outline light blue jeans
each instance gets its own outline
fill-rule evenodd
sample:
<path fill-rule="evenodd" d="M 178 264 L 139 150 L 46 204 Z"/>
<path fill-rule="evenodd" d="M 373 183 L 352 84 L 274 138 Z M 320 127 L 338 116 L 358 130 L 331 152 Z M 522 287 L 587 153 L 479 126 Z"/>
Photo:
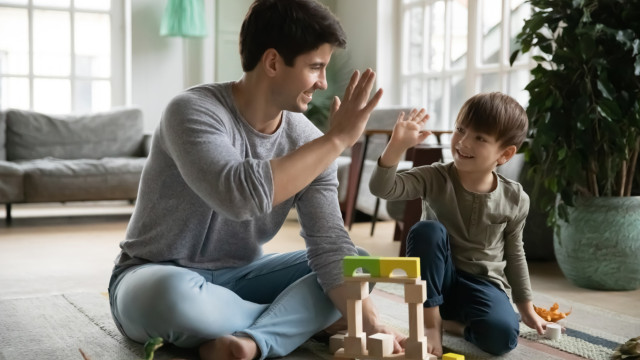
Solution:
<path fill-rule="evenodd" d="M 109 290 L 112 315 L 121 332 L 126 336 L 142 344 L 152 337 L 160 337 L 176 346 L 189 348 L 198 346 L 206 341 L 230 334 L 252 337 L 260 351 L 260 358 L 286 356 L 314 334 L 338 320 L 341 315 L 319 285 L 316 276 L 307 265 L 306 250 L 282 254 L 269 254 L 244 267 L 215 270 L 206 270 L 180 267 L 172 264 L 146 264 L 130 268 L 111 281 Z"/>

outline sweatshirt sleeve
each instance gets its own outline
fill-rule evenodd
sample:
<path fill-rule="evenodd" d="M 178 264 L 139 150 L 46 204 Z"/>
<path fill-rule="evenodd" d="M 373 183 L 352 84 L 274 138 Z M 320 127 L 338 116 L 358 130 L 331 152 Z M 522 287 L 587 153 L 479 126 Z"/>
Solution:
<path fill-rule="evenodd" d="M 530 201 L 528 196 L 520 187 L 521 193 L 520 200 L 517 211 L 513 219 L 508 222 L 504 232 L 505 251 L 504 254 L 506 262 L 505 274 L 512 289 L 512 295 L 514 303 L 521 303 L 532 299 L 532 294 L 529 273 L 523 246 L 523 231 L 529 210 Z"/>
<path fill-rule="evenodd" d="M 334 163 L 297 196 L 296 207 L 301 227 L 301 235 L 305 241 L 307 249 L 307 256 L 311 269 L 318 274 L 318 281 L 326 293 L 342 283 L 342 258 L 349 255 L 357 255 L 356 249 L 344 227 L 339 205 L 337 191 L 337 165 Z"/>
<path fill-rule="evenodd" d="M 410 200 L 418 198 L 424 198 L 426 195 L 426 190 L 433 187 L 426 183 L 430 177 L 430 166 L 424 166 L 413 168 L 407 171 L 396 173 L 397 165 L 389 168 L 382 167 L 378 164 L 374 170 L 369 183 L 370 190 L 373 195 L 388 200 Z"/>
<path fill-rule="evenodd" d="M 190 188 L 217 213 L 234 220 L 246 220 L 271 211 L 273 195 L 273 182 L 270 161 L 242 157 L 238 149 L 238 144 L 233 144 L 229 132 L 221 118 L 228 115 L 228 111 L 220 106 L 217 108 L 193 94 L 183 93 L 172 100 L 164 112 L 159 129 L 160 143 L 174 162 L 180 174 Z"/>

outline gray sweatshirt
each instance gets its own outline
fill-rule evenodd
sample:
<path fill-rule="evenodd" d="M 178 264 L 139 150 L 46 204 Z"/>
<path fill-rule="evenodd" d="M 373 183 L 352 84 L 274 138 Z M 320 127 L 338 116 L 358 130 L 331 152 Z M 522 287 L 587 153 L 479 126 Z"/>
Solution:
<path fill-rule="evenodd" d="M 136 205 L 114 269 L 116 274 L 133 265 L 151 262 L 170 262 L 181 266 L 208 269 L 239 267 L 250 263 L 262 256 L 262 245 L 272 239 L 282 226 L 290 209 L 295 206 L 301 226 L 301 235 L 305 240 L 309 265 L 318 275 L 320 285 L 327 291 L 342 283 L 341 259 L 347 255 L 356 255 L 356 249 L 344 228 L 339 208 L 337 190 L 337 168 L 335 163 L 318 176 L 312 183 L 294 196 L 276 206 L 272 206 L 273 184 L 270 160 L 287 154 L 323 134 L 302 114 L 284 111 L 281 125 L 274 134 L 269 135 L 258 132 L 245 121 L 234 104 L 230 83 L 195 86 L 177 96 L 168 104 L 153 138 L 150 154 L 143 171 Z"/>

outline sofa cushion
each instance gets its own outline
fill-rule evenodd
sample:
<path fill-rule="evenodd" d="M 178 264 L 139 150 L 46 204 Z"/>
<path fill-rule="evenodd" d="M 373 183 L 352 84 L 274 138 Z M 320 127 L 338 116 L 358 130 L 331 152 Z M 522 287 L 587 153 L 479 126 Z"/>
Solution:
<path fill-rule="evenodd" d="M 144 125 L 141 110 L 136 108 L 122 108 L 106 112 L 72 116 L 61 116 L 47 115 L 30 111 L 10 110 L 6 111 L 6 156 L 9 161 L 41 159 L 48 156 L 63 159 L 97 159 L 108 157 L 142 156 L 143 146 Z"/>
<path fill-rule="evenodd" d="M 39 160 L 17 162 L 24 172 L 24 197 L 26 202 L 43 202 L 100 200 L 136 199 L 141 174 L 146 158 L 105 158 L 101 160 L 88 159 L 84 160 L 65 160 L 48 158 Z"/>
<path fill-rule="evenodd" d="M 24 200 L 23 179 L 23 171 L 21 167 L 13 163 L 4 161 L 0 161 L 0 203 L 22 202 Z"/>

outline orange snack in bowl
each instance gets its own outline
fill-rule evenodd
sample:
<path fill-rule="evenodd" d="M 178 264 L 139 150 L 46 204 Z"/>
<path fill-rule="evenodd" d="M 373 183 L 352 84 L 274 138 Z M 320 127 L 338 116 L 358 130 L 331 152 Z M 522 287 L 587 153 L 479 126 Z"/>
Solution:
<path fill-rule="evenodd" d="M 567 317 L 571 312 L 571 310 L 567 312 L 559 312 L 559 307 L 558 303 L 554 303 L 548 310 L 541 307 L 536 307 L 534 304 L 534 309 L 537 314 L 542 318 L 547 321 L 552 322 L 556 322 Z"/>

